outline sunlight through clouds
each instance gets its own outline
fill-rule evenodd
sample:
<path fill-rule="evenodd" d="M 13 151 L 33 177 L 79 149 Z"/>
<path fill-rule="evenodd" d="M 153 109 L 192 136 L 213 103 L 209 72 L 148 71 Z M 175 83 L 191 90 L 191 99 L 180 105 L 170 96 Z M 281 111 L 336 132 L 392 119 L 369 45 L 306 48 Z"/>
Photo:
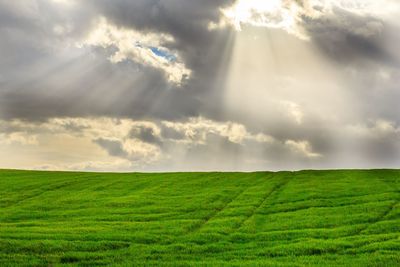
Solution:
<path fill-rule="evenodd" d="M 398 47 L 400 40 L 400 2 L 396 0 L 222 0 L 208 1 L 186 0 L 113 0 L 38 0 L 12 1 L 0 0 L 0 157 L 0 168 L 21 168 L 146 171 L 243 170 L 288 170 L 308 168 L 375 167 L 392 167 L 400 164 L 400 111 L 398 103 L 400 96 L 400 53 Z"/>
<path fill-rule="evenodd" d="M 33 164 L 27 159 L 21 158 L 21 164 L 31 169 L 55 167 L 53 169 L 67 169 L 75 170 L 80 166 L 86 170 L 98 170 L 98 166 L 104 165 L 109 171 L 113 163 L 117 169 L 123 165 L 127 168 L 139 168 L 143 170 L 155 170 L 161 168 L 177 168 L 183 170 L 187 168 L 186 164 L 199 170 L 207 170 L 218 169 L 218 164 L 221 168 L 232 169 L 237 159 L 258 164 L 265 164 L 254 155 L 266 153 L 270 150 L 276 154 L 292 154 L 305 159 L 319 157 L 320 155 L 312 151 L 309 142 L 288 140 L 283 142 L 263 133 L 252 133 L 244 125 L 233 122 L 219 122 L 199 117 L 191 118 L 185 122 L 162 121 L 157 122 L 143 121 L 136 121 L 128 119 L 115 119 L 103 117 L 104 118 L 55 118 L 40 124 L 32 124 L 17 120 L 10 122 L 0 120 L 0 125 L 7 130 L 7 134 L 0 135 L 0 147 L 6 152 L 12 145 L 19 144 L 19 150 L 28 150 L 36 153 L 36 158 L 41 158 L 46 163 L 40 164 Z M 225 157 L 224 162 L 206 163 L 209 158 L 208 154 L 210 150 L 218 157 Z M 55 158 L 51 160 L 46 157 L 50 155 L 55 155 L 63 152 L 63 160 L 59 161 Z M 236 151 L 234 155 L 227 155 L 225 149 Z M 81 162 L 82 157 L 77 157 L 74 153 L 79 153 L 85 160 Z M 261 169 L 261 165 L 252 166 Z M 74 142 L 80 146 L 73 146 Z"/>
<path fill-rule="evenodd" d="M 165 73 L 169 81 L 179 84 L 190 76 L 191 71 L 185 67 L 184 63 L 179 59 L 179 55 L 175 55 L 174 52 L 169 50 L 165 45 L 174 41 L 171 35 L 146 32 L 145 33 L 129 29 L 119 28 L 109 23 L 102 17 L 93 30 L 85 40 L 77 44 L 78 47 L 87 46 L 100 46 L 104 48 L 111 48 L 115 47 L 117 51 L 113 52 L 109 59 L 114 63 L 118 63 L 128 59 L 143 65 L 148 65 L 161 70 Z M 164 56 L 158 51 L 166 51 Z"/>
<path fill-rule="evenodd" d="M 222 12 L 233 24 L 237 30 L 241 30 L 243 24 L 245 24 L 262 27 L 281 28 L 302 38 L 306 38 L 297 28 L 297 17 L 300 12 L 300 7 L 294 2 L 285 5 L 285 1 L 279 0 L 264 1 L 262 0 L 240 0 L 232 7 L 222 10 Z"/>
<path fill-rule="evenodd" d="M 377 1 L 369 0 L 342 0 L 338 1 L 332 0 L 299 0 L 295 1 L 289 0 L 273 0 L 269 1 L 259 0 L 239 0 L 231 7 L 222 9 L 222 13 L 234 26 L 237 30 L 241 30 L 242 25 L 249 25 L 261 27 L 277 28 L 282 29 L 302 39 L 308 39 L 309 37 L 303 26 L 305 18 L 312 19 L 316 19 L 326 16 L 331 16 L 336 10 L 340 10 L 352 13 L 361 16 L 372 16 L 384 17 L 394 12 L 398 11 L 398 5 L 392 0 Z"/>

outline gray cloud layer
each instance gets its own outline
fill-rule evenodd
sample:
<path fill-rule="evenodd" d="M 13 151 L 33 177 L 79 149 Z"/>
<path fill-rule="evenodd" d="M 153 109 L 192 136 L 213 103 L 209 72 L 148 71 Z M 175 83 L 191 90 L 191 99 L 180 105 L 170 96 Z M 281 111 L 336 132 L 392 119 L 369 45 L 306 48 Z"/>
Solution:
<path fill-rule="evenodd" d="M 213 100 L 203 96 L 212 94 L 216 73 L 230 30 L 226 29 L 211 32 L 207 30 L 208 23 L 219 19 L 218 8 L 229 1 L 152 1 L 87 1 L 78 7 L 70 7 L 61 18 L 56 14 L 63 12 L 55 8 L 57 4 L 46 1 L 32 1 L 34 11 L 25 13 L 20 11 L 24 5 L 3 1 L 2 10 L 7 13 L 1 26 L 2 40 L 2 50 L 6 55 L 6 60 L 2 60 L 1 72 L 5 74 L 2 82 L 1 113 L 3 117 L 27 117 L 31 119 L 42 119 L 55 116 L 64 116 L 97 115 L 175 118 L 198 115 L 200 107 Z M 131 28 L 145 32 L 168 33 L 174 37 L 174 41 L 165 45 L 180 52 L 185 63 L 195 74 L 184 86 L 184 90 L 178 90 L 168 83 L 160 71 L 148 66 L 139 65 L 135 62 L 125 62 L 115 65 L 105 59 L 112 49 L 95 48 L 91 51 L 81 51 L 66 46 L 91 30 L 99 16 L 103 16 L 119 27 Z M 59 36 L 52 30 L 56 26 L 68 28 L 68 33 Z"/>
<path fill-rule="evenodd" d="M 304 11 L 297 18 L 297 26 L 303 29 L 309 40 L 302 40 L 282 28 L 268 28 L 243 25 L 242 32 L 236 32 L 232 26 L 225 24 L 221 10 L 232 5 L 236 1 L 222 0 L 206 0 L 200 1 L 174 0 L 54 1 L 46 0 L 12 1 L 0 0 L 0 119 L 4 121 L 0 132 L 9 139 L 13 131 L 7 122 L 18 120 L 39 125 L 54 118 L 125 118 L 156 123 L 159 134 L 154 127 L 134 126 L 123 139 L 93 136 L 89 139 L 112 157 L 138 161 L 123 145 L 126 138 L 140 140 L 164 155 L 175 158 L 185 151 L 188 166 L 197 168 L 217 161 L 225 169 L 248 169 L 252 166 L 269 169 L 315 167 L 393 167 L 398 165 L 400 112 L 398 101 L 400 97 L 400 55 L 396 47 L 400 38 L 394 13 L 358 12 L 335 5 L 327 12 L 314 16 Z M 166 38 L 156 44 L 171 53 L 174 59 L 166 63 L 166 59 L 153 54 L 137 40 L 138 51 L 128 50 L 127 58 L 114 63 L 109 59 L 123 48 L 108 40 L 109 45 L 89 44 L 81 45 L 99 26 L 102 19 L 117 29 L 132 32 L 151 41 L 165 34 Z M 233 122 L 244 126 L 248 132 L 271 137 L 275 142 L 257 142 L 250 138 L 242 142 L 233 142 L 225 135 L 207 128 L 201 131 L 205 136 L 201 143 L 189 144 L 183 131 L 173 127 L 166 127 L 161 121 L 184 124 L 199 116 L 221 124 Z M 190 71 L 191 75 L 177 84 L 168 79 L 168 65 L 179 64 Z M 173 160 L 160 157 L 151 161 L 154 169 L 173 165 Z M 295 1 L 305 11 L 309 6 L 309 1 Z M 400 4 L 385 0 L 386 2 L 399 8 Z M 246 159 L 259 163 L 253 165 L 245 163 Z M 38 134 L 25 129 L 24 134 Z"/>

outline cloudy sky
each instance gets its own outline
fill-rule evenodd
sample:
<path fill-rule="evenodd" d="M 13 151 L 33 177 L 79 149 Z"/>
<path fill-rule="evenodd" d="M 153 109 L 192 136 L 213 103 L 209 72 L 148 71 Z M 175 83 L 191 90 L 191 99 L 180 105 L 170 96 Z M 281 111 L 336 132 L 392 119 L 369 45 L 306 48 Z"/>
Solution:
<path fill-rule="evenodd" d="M 400 2 L 396 0 L 80 0 L 0 0 L 0 168 L 114 171 L 267 170 L 322 168 L 394 168 L 400 165 Z"/>

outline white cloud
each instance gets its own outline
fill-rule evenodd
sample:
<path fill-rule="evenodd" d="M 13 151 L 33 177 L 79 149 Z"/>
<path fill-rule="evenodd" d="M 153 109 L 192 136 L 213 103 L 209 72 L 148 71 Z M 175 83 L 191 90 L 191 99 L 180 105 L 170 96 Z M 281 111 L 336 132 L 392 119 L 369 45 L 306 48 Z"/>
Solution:
<path fill-rule="evenodd" d="M 109 59 L 111 62 L 116 63 L 126 60 L 131 60 L 145 66 L 150 66 L 161 70 L 165 73 L 168 80 L 173 83 L 178 84 L 191 75 L 191 71 L 184 64 L 176 51 L 170 51 L 164 44 L 173 42 L 174 38 L 170 35 L 163 33 L 142 32 L 131 29 L 126 29 L 117 27 L 109 23 L 103 18 L 102 18 L 86 39 L 78 43 L 78 47 L 87 46 L 114 47 L 118 50 L 112 54 Z"/>
<path fill-rule="evenodd" d="M 397 127 L 395 123 L 391 121 L 382 119 L 372 120 L 369 124 L 363 124 L 351 125 L 346 128 L 351 133 L 359 137 L 366 138 L 366 137 L 385 140 L 385 137 L 396 137 L 400 142 L 400 127 Z"/>
<path fill-rule="evenodd" d="M 277 28 L 281 28 L 302 38 L 306 38 L 305 36 L 298 27 L 297 23 L 298 17 L 301 13 L 301 9 L 294 1 L 290 3 L 286 1 L 278 0 L 265 1 L 259 0 L 239 0 L 232 7 L 222 10 L 223 15 L 232 23 L 237 30 L 241 30 L 241 24 L 247 24 L 262 27 Z"/>
<path fill-rule="evenodd" d="M 245 140 L 255 140 L 259 142 L 268 142 L 274 139 L 273 138 L 264 134 L 255 134 L 249 133 L 244 125 L 232 122 L 218 122 L 210 120 L 200 117 L 192 118 L 185 122 L 174 122 L 164 121 L 163 123 L 166 127 L 171 128 L 181 133 L 186 137 L 186 141 L 190 142 L 199 143 L 205 143 L 207 139 L 207 134 L 216 134 L 226 138 L 230 141 L 234 143 L 241 144 Z"/>
<path fill-rule="evenodd" d="M 142 159 L 147 159 L 147 163 L 155 162 L 155 161 L 159 160 L 161 156 L 161 152 L 159 148 L 157 146 L 140 141 L 136 139 L 127 139 L 122 142 L 123 149 L 128 153 L 129 158 L 135 161 L 139 161 Z"/>
<path fill-rule="evenodd" d="M 0 121 L 0 156 L 4 159 L 0 167 L 14 167 L 6 162 L 9 158 L 13 163 L 17 158 L 19 167 L 32 169 L 116 171 L 151 170 L 202 170 L 221 169 L 228 170 L 287 169 L 310 166 L 329 160 L 333 153 L 327 155 L 318 143 L 313 143 L 308 139 L 279 139 L 262 132 L 252 132 L 243 125 L 236 122 L 220 122 L 200 117 L 195 117 L 181 122 L 165 121 L 137 121 L 130 119 L 116 119 L 104 117 L 95 118 L 55 118 L 43 123 L 29 123 L 21 120 L 7 121 Z M 368 156 L 375 160 L 375 155 L 390 157 L 395 161 L 400 141 L 400 129 L 396 123 L 388 120 L 379 119 L 365 124 L 355 124 L 337 130 L 343 140 L 344 147 L 337 146 L 340 158 L 344 152 L 347 160 L 354 160 Z M 178 134 L 173 138 L 167 135 L 169 129 Z M 147 139 L 139 133 L 151 134 L 152 139 Z M 151 129 L 148 131 L 140 131 L 140 129 Z"/>
<path fill-rule="evenodd" d="M 28 133 L 24 132 L 13 132 L 8 134 L 0 133 L 0 144 L 8 144 L 8 145 L 12 144 L 31 145 L 36 145 L 38 144 L 37 135 L 32 135 Z"/>
<path fill-rule="evenodd" d="M 65 170 L 72 171 L 90 171 L 113 172 L 118 172 L 131 171 L 133 167 L 140 167 L 134 165 L 131 161 L 124 159 L 115 159 L 108 161 L 97 161 L 95 160 L 91 161 L 87 161 L 71 164 L 65 164 L 61 163 L 55 164 L 43 164 L 35 165 L 30 169 L 39 170 L 46 170 L 61 171 Z"/>
<path fill-rule="evenodd" d="M 308 158 L 317 158 L 322 156 L 321 154 L 313 152 L 310 143 L 307 141 L 301 141 L 287 140 L 285 143 L 286 146 L 293 151 Z"/>
<path fill-rule="evenodd" d="M 50 0 L 58 4 L 69 5 L 75 4 L 75 1 L 73 0 Z"/>
<path fill-rule="evenodd" d="M 305 0 L 299 1 L 277 0 L 239 0 L 232 6 L 222 10 L 222 13 L 231 24 L 239 31 L 242 25 L 251 25 L 260 27 L 279 28 L 302 39 L 308 39 L 307 33 L 303 29 L 304 18 L 315 19 L 327 16 L 331 16 L 335 13 L 335 9 L 342 10 L 360 16 L 373 16 L 379 18 L 383 18 L 388 17 L 399 11 L 400 5 L 395 0 L 385 0 L 381 1 L 367 0 Z M 357 33 L 364 35 L 371 35 L 372 31 L 380 31 L 383 26 L 379 23 L 375 22 L 368 22 L 367 24 L 355 29 Z M 351 24 L 350 22 L 342 21 L 345 24 Z M 351 28 L 354 25 L 346 25 Z"/>
<path fill-rule="evenodd" d="M 289 116 L 298 124 L 302 124 L 304 116 L 304 114 L 299 104 L 296 103 L 291 101 L 281 101 L 281 103 L 286 110 Z"/>
<path fill-rule="evenodd" d="M 0 125 L 4 131 L 0 136 L 0 144 L 10 151 L 18 152 L 15 146 L 36 146 L 32 154 L 20 156 L 20 166 L 26 166 L 26 168 L 62 170 L 144 170 L 164 166 L 168 167 L 177 162 L 181 162 L 187 153 L 193 153 L 192 157 L 199 157 L 199 162 L 193 159 L 195 166 L 208 165 L 207 161 L 210 153 L 219 153 L 213 156 L 234 158 L 230 149 L 234 147 L 242 147 L 249 157 L 249 162 L 261 162 L 256 159 L 264 148 L 274 143 L 279 145 L 279 141 L 264 133 L 250 133 L 243 124 L 232 122 L 219 122 L 201 117 L 195 117 L 182 122 L 164 121 L 153 122 L 149 121 L 137 121 L 129 119 L 116 119 L 105 117 L 96 118 L 54 118 L 42 123 L 25 122 L 21 120 L 5 121 L 0 121 Z M 183 138 L 171 139 L 165 136 L 164 130 L 173 130 Z"/>

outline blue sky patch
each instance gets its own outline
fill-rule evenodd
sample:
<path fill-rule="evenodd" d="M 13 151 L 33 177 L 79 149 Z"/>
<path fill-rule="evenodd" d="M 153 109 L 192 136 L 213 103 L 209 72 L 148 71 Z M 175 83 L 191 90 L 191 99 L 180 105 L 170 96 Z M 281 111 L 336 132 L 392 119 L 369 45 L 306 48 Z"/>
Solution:
<path fill-rule="evenodd" d="M 175 55 L 172 54 L 165 50 L 155 47 L 149 47 L 150 50 L 157 56 L 162 57 L 166 59 L 171 62 L 176 60 L 177 59 Z"/>

